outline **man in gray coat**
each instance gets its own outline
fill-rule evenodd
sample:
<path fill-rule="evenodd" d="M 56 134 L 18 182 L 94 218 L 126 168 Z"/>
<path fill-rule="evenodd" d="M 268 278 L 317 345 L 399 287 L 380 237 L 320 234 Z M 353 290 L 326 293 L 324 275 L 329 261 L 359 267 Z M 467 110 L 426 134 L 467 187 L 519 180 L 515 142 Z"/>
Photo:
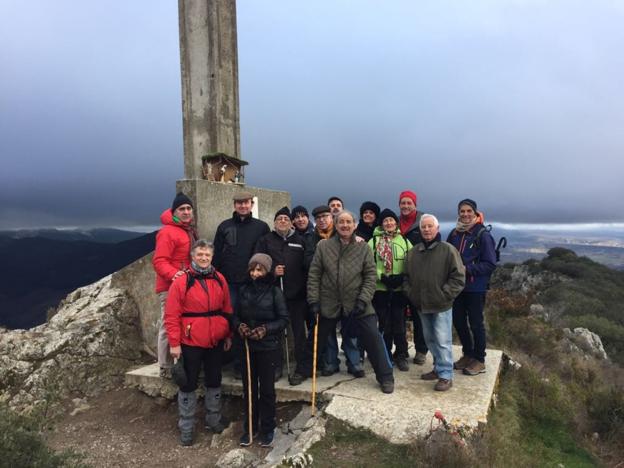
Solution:
<path fill-rule="evenodd" d="M 357 223 L 354 214 L 345 210 L 336 215 L 335 227 L 337 235 L 319 242 L 309 270 L 307 294 L 307 298 L 312 314 L 318 318 L 318 341 L 317 352 L 324 349 L 330 331 L 335 329 L 338 321 L 341 320 L 343 337 L 357 337 L 366 351 L 375 371 L 376 377 L 384 393 L 392 393 L 394 389 L 394 381 L 392 367 L 384 342 L 378 331 L 376 315 L 371 303 L 376 283 L 376 269 L 372 252 L 366 243 L 357 242 L 354 235 Z M 312 374 L 313 352 L 313 341 L 308 339 L 304 357 L 290 380 L 291 385 L 298 385 Z"/>
<path fill-rule="evenodd" d="M 434 370 L 420 376 L 424 380 L 437 380 L 434 389 L 438 391 L 445 391 L 451 388 L 453 377 L 452 334 L 452 307 L 454 299 L 460 294 L 465 285 L 465 269 L 460 254 L 451 244 L 441 241 L 437 217 L 430 214 L 423 214 L 420 220 L 420 232 L 423 240 L 411 249 L 407 257 L 404 288 L 411 303 L 418 308 L 423 327 L 424 338 L 434 360 Z"/>

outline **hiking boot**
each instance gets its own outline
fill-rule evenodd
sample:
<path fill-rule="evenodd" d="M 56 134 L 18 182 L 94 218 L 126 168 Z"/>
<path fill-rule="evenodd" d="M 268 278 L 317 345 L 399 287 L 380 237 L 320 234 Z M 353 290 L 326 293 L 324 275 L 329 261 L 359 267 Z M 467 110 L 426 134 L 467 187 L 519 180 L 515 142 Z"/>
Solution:
<path fill-rule="evenodd" d="M 181 445 L 186 447 L 188 446 L 192 446 L 193 442 L 193 432 L 181 432 L 180 435 L 180 441 Z"/>
<path fill-rule="evenodd" d="M 435 391 L 445 391 L 449 390 L 452 386 L 452 380 L 451 380 L 440 378 L 435 385 L 434 388 Z"/>
<path fill-rule="evenodd" d="M 425 363 L 426 357 L 426 353 L 417 352 L 414 358 L 413 359 L 413 363 L 418 365 L 422 365 Z"/>
<path fill-rule="evenodd" d="M 382 392 L 386 394 L 390 394 L 393 393 L 394 389 L 394 381 L 385 381 L 380 384 Z"/>
<path fill-rule="evenodd" d="M 216 424 L 212 425 L 205 425 L 205 429 L 209 432 L 211 432 L 217 434 L 221 434 L 229 425 L 229 421 L 222 417 L 221 418 Z"/>
<path fill-rule="evenodd" d="M 261 434 L 259 439 L 260 441 L 260 446 L 266 448 L 272 447 L 274 438 L 274 430 L 270 431 L 271 432 Z"/>
<path fill-rule="evenodd" d="M 296 372 L 289 377 L 289 383 L 291 386 L 295 386 L 300 385 L 303 381 L 307 379 L 308 378 Z"/>
<path fill-rule="evenodd" d="M 473 358 L 469 357 L 471 356 L 464 355 L 457 361 L 453 364 L 454 369 L 458 370 L 462 370 L 466 368 L 471 362 Z"/>
<path fill-rule="evenodd" d="M 431 381 L 436 380 L 438 379 L 438 375 L 435 370 L 433 370 L 427 373 L 421 374 L 421 378 L 422 380 Z"/>
<path fill-rule="evenodd" d="M 399 358 L 395 360 L 396 365 L 399 370 L 403 372 L 407 372 L 409 370 L 409 366 L 406 358 Z"/>
<path fill-rule="evenodd" d="M 354 369 L 356 370 L 350 369 L 349 368 L 348 373 L 352 375 L 356 378 L 361 378 L 365 377 L 365 371 L 362 369 Z"/>
<path fill-rule="evenodd" d="M 239 445 L 245 447 L 250 446 L 252 442 L 250 436 L 248 432 L 246 432 L 240 437 L 239 441 Z M 257 436 L 257 434 L 258 433 L 254 432 L 253 436 L 254 440 Z"/>
<path fill-rule="evenodd" d="M 321 371 L 321 375 L 326 377 L 329 376 L 333 375 L 335 373 L 339 372 L 339 369 L 323 368 Z"/>
<path fill-rule="evenodd" d="M 169 380 L 172 379 L 172 372 L 170 367 L 160 367 L 159 374 L 160 378 L 169 379 Z"/>
<path fill-rule="evenodd" d="M 476 359 L 473 359 L 468 366 L 463 369 L 463 373 L 466 375 L 475 376 L 481 373 L 485 373 L 486 369 L 485 368 L 485 364 L 481 362 Z"/>

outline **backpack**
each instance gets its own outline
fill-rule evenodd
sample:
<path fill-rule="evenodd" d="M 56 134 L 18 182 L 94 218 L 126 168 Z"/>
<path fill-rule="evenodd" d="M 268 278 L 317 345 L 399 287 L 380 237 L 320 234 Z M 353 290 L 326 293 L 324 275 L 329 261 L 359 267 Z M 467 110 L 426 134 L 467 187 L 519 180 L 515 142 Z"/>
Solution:
<path fill-rule="evenodd" d="M 476 235 L 475 244 L 478 249 L 480 249 L 481 236 L 486 232 L 490 233 L 492 229 L 491 223 L 487 225 L 483 225 L 479 230 Z M 501 249 L 506 248 L 507 244 L 507 239 L 503 235 L 499 240 L 495 248 L 496 262 L 498 263 L 500 260 L 500 254 Z"/>

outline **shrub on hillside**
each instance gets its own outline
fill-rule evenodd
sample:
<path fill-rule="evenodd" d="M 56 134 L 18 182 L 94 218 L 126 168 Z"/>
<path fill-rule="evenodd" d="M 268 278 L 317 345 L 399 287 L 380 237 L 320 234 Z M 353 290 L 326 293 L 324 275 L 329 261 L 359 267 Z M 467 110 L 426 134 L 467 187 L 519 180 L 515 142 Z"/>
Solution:
<path fill-rule="evenodd" d="M 78 455 L 68 451 L 56 453 L 47 447 L 41 435 L 41 429 L 46 424 L 34 417 L 19 415 L 9 409 L 3 402 L 0 406 L 0 467 L 43 467 L 47 468 L 64 467 L 80 467 L 84 466 L 79 460 Z"/>

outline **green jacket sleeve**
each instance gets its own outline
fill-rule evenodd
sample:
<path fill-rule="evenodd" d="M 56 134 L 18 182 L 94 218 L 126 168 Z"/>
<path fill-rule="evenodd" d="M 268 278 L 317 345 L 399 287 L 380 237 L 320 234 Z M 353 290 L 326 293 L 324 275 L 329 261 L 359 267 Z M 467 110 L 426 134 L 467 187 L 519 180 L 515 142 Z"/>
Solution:
<path fill-rule="evenodd" d="M 320 303 L 320 283 L 322 271 L 322 240 L 317 247 L 315 252 L 308 272 L 307 293 L 307 298 L 308 304 Z"/>

